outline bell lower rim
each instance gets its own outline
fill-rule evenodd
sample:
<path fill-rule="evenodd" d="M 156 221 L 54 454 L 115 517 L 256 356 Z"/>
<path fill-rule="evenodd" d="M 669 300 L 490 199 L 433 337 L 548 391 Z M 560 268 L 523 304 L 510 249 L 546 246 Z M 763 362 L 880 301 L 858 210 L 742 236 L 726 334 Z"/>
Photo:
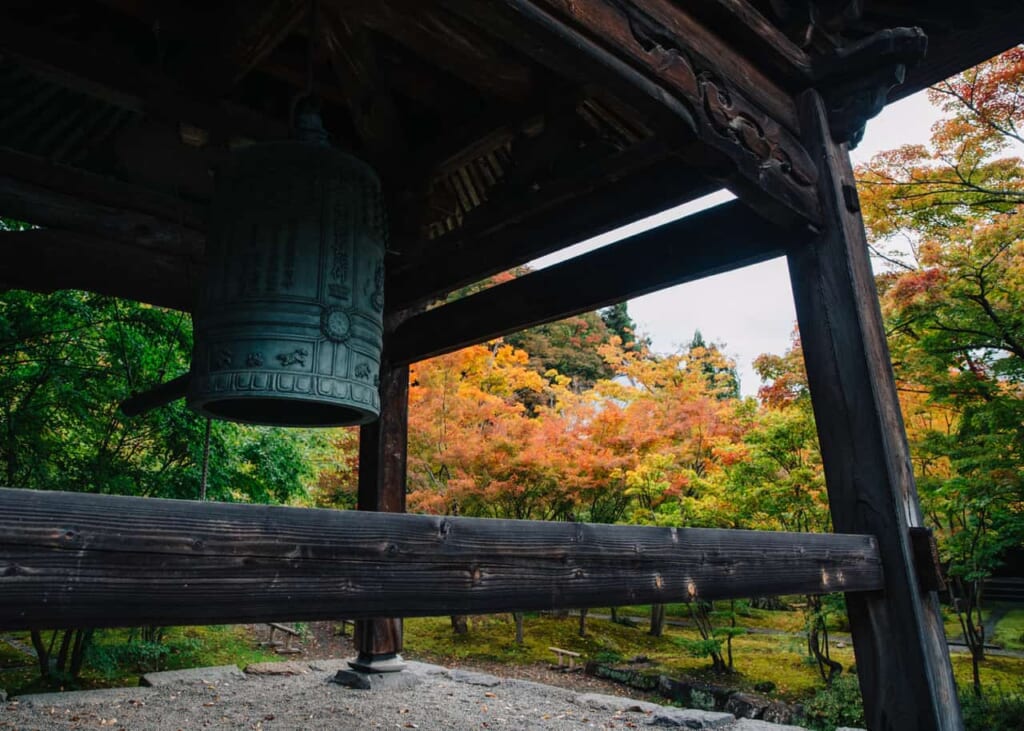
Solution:
<path fill-rule="evenodd" d="M 308 428 L 324 428 L 363 425 L 378 420 L 379 413 L 363 408 L 358 408 L 344 404 L 327 402 L 313 398 L 234 394 L 221 397 L 215 395 L 205 398 L 189 400 L 188 406 L 194 411 L 209 418 L 251 425 Z"/>

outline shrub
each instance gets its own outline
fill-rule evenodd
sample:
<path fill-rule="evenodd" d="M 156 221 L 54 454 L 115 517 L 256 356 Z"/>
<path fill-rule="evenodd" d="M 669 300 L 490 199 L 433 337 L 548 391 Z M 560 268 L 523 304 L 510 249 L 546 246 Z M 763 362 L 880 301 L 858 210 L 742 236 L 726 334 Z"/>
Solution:
<path fill-rule="evenodd" d="M 864 727 L 865 723 L 862 700 L 857 678 L 852 676 L 840 676 L 835 679 L 830 687 L 820 690 L 805 706 L 805 712 L 811 728 L 821 731 L 833 731 L 838 726 Z"/>
<path fill-rule="evenodd" d="M 965 727 L 969 731 L 1024 731 L 1024 682 L 1022 682 L 1015 693 L 1007 693 L 1001 688 L 990 690 L 986 696 L 978 698 L 971 690 L 963 692 L 960 698 Z"/>

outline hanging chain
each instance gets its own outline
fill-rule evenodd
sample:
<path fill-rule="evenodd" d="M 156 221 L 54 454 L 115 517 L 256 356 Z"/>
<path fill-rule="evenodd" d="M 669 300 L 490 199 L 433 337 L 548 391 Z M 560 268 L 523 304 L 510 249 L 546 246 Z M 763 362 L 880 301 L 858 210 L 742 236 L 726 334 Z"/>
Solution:
<path fill-rule="evenodd" d="M 211 418 L 207 417 L 206 419 L 204 443 L 200 489 L 200 501 L 206 501 L 207 497 L 207 491 L 211 435 Z"/>

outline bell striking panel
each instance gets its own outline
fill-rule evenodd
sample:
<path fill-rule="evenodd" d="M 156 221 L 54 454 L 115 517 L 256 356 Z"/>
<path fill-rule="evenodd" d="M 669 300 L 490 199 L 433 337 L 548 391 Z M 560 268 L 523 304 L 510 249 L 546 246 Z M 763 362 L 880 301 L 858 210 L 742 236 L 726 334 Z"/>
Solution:
<path fill-rule="evenodd" d="M 298 140 L 255 145 L 236 151 L 219 176 L 209 244 L 207 278 L 195 310 L 195 341 L 188 404 L 198 412 L 216 419 L 282 426 L 332 426 L 368 423 L 379 415 L 379 375 L 382 339 L 383 287 L 386 226 L 378 178 L 366 164 L 320 141 Z"/>

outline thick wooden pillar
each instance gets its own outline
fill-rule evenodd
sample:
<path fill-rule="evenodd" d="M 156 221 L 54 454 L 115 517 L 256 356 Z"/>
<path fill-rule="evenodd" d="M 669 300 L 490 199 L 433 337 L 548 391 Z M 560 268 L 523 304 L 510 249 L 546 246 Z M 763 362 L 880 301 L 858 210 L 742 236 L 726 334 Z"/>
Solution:
<path fill-rule="evenodd" d="M 801 122 L 808 149 L 819 163 L 819 185 L 825 225 L 813 242 L 790 253 L 789 263 L 807 372 L 820 441 L 835 532 L 873 534 L 878 540 L 885 581 L 884 591 L 846 595 L 868 728 L 874 731 L 954 731 L 963 727 L 936 594 L 921 587 L 911 545 L 910 527 L 921 526 L 922 519 L 852 172 L 846 147 L 832 142 L 821 98 L 813 89 L 801 96 Z"/>
<path fill-rule="evenodd" d="M 380 420 L 360 428 L 358 510 L 405 513 L 405 493 L 407 454 L 408 400 L 409 366 L 390 367 L 386 361 L 382 364 L 380 383 L 381 411 Z M 355 669 L 370 672 L 388 672 L 402 669 L 402 620 L 398 618 L 376 618 L 371 620 L 359 620 L 355 623 L 354 642 L 359 657 L 351 664 Z"/>

